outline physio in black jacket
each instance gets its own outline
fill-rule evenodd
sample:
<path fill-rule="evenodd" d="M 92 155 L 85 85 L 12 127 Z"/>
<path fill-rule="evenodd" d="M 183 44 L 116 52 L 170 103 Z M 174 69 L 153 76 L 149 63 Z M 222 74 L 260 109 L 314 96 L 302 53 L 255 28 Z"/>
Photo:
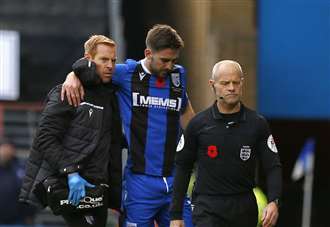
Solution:
<path fill-rule="evenodd" d="M 48 95 L 46 105 L 41 115 L 38 130 L 32 146 L 32 150 L 27 165 L 27 172 L 24 179 L 19 201 L 31 203 L 41 207 L 52 204 L 49 200 L 43 201 L 38 193 L 42 192 L 41 188 L 52 179 L 63 179 L 68 192 L 67 200 L 61 200 L 59 205 L 71 204 L 73 208 L 79 210 L 72 213 L 60 213 L 69 226 L 94 226 L 100 227 L 106 225 L 108 207 L 116 209 L 120 209 L 121 193 L 121 153 L 120 144 L 121 126 L 116 97 L 111 82 L 112 74 L 114 70 L 116 58 L 116 46 L 113 40 L 101 35 L 93 35 L 85 43 L 85 57 L 96 64 L 89 64 L 90 68 L 95 66 L 99 76 L 99 81 L 86 85 L 84 100 L 80 105 L 75 107 L 61 101 L 61 84 L 52 89 Z M 91 197 L 87 197 L 89 189 L 97 188 L 101 185 L 104 191 L 96 200 Z M 78 205 L 81 201 L 85 201 L 85 205 Z M 48 194 L 51 188 L 46 188 Z M 82 211 L 86 206 L 88 211 Z"/>
<path fill-rule="evenodd" d="M 267 177 L 268 199 L 269 203 L 264 210 L 262 219 L 263 227 L 275 226 L 278 216 L 278 202 L 281 196 L 282 181 L 281 176 L 281 165 L 277 149 L 265 118 L 246 107 L 241 103 L 243 80 L 243 74 L 240 66 L 236 61 L 224 60 L 215 64 L 209 84 L 216 97 L 216 102 L 212 106 L 196 115 L 190 122 L 185 132 L 185 141 L 184 148 L 178 152 L 176 159 L 176 171 L 171 208 L 171 227 L 183 227 L 182 220 L 182 213 L 183 199 L 186 193 L 191 173 L 195 162 L 197 162 L 197 175 L 195 184 L 193 202 L 194 206 L 193 215 L 193 221 L 196 227 L 255 227 L 257 223 L 258 212 L 256 200 L 253 191 L 255 184 L 256 161 L 260 160 Z"/>

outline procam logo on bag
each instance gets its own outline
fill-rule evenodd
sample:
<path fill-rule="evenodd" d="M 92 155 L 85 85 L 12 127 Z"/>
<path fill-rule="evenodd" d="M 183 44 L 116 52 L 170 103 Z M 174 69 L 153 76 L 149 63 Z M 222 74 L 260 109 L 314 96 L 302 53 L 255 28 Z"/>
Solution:
<path fill-rule="evenodd" d="M 95 197 L 95 198 L 87 196 L 85 196 L 82 200 L 81 198 L 79 205 L 78 204 L 77 209 L 86 209 L 95 208 L 103 206 L 103 196 L 99 197 Z M 60 200 L 60 204 L 61 206 L 66 205 L 70 205 L 69 200 L 65 199 L 67 200 Z"/>

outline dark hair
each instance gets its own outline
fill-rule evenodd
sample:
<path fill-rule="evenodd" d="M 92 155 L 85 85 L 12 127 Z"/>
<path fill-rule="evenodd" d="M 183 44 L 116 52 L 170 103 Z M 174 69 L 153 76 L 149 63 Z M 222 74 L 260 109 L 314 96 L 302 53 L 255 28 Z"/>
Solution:
<path fill-rule="evenodd" d="M 158 24 L 156 25 L 155 25 L 148 31 L 146 39 L 146 44 L 147 48 L 152 49 L 150 50 L 157 51 L 162 50 L 167 48 L 174 49 L 180 49 L 184 47 L 184 43 L 182 39 L 176 31 L 175 29 L 168 25 Z"/>

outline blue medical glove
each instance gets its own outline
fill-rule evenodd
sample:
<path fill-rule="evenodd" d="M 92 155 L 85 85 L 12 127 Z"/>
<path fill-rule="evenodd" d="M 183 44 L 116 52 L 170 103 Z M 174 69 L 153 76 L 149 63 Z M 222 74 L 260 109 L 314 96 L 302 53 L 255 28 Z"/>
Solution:
<path fill-rule="evenodd" d="M 68 174 L 68 178 L 69 194 L 68 199 L 71 204 L 75 206 L 77 206 L 78 205 L 81 198 L 85 197 L 86 194 L 85 187 L 94 187 L 96 186 L 89 183 L 77 173 L 76 172 L 74 173 Z"/>

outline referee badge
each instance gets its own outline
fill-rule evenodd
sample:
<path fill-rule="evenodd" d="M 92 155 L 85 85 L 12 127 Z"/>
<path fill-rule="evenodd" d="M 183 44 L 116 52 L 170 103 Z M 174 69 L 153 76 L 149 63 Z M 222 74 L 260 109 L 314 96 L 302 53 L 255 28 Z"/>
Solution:
<path fill-rule="evenodd" d="M 270 150 L 275 153 L 279 153 L 278 152 L 274 139 L 272 135 L 269 135 L 268 139 L 267 140 L 267 144 Z"/>
<path fill-rule="evenodd" d="M 172 82 L 175 87 L 179 87 L 181 83 L 180 82 L 180 74 L 178 73 L 171 73 L 171 78 Z"/>
<path fill-rule="evenodd" d="M 176 152 L 178 152 L 182 151 L 183 147 L 184 149 L 185 139 L 184 141 L 184 136 L 183 133 L 178 143 L 176 150 Z"/>
<path fill-rule="evenodd" d="M 244 147 L 243 145 L 240 151 L 240 156 L 241 160 L 246 161 L 250 158 L 251 154 L 251 150 L 250 146 L 246 145 Z"/>

